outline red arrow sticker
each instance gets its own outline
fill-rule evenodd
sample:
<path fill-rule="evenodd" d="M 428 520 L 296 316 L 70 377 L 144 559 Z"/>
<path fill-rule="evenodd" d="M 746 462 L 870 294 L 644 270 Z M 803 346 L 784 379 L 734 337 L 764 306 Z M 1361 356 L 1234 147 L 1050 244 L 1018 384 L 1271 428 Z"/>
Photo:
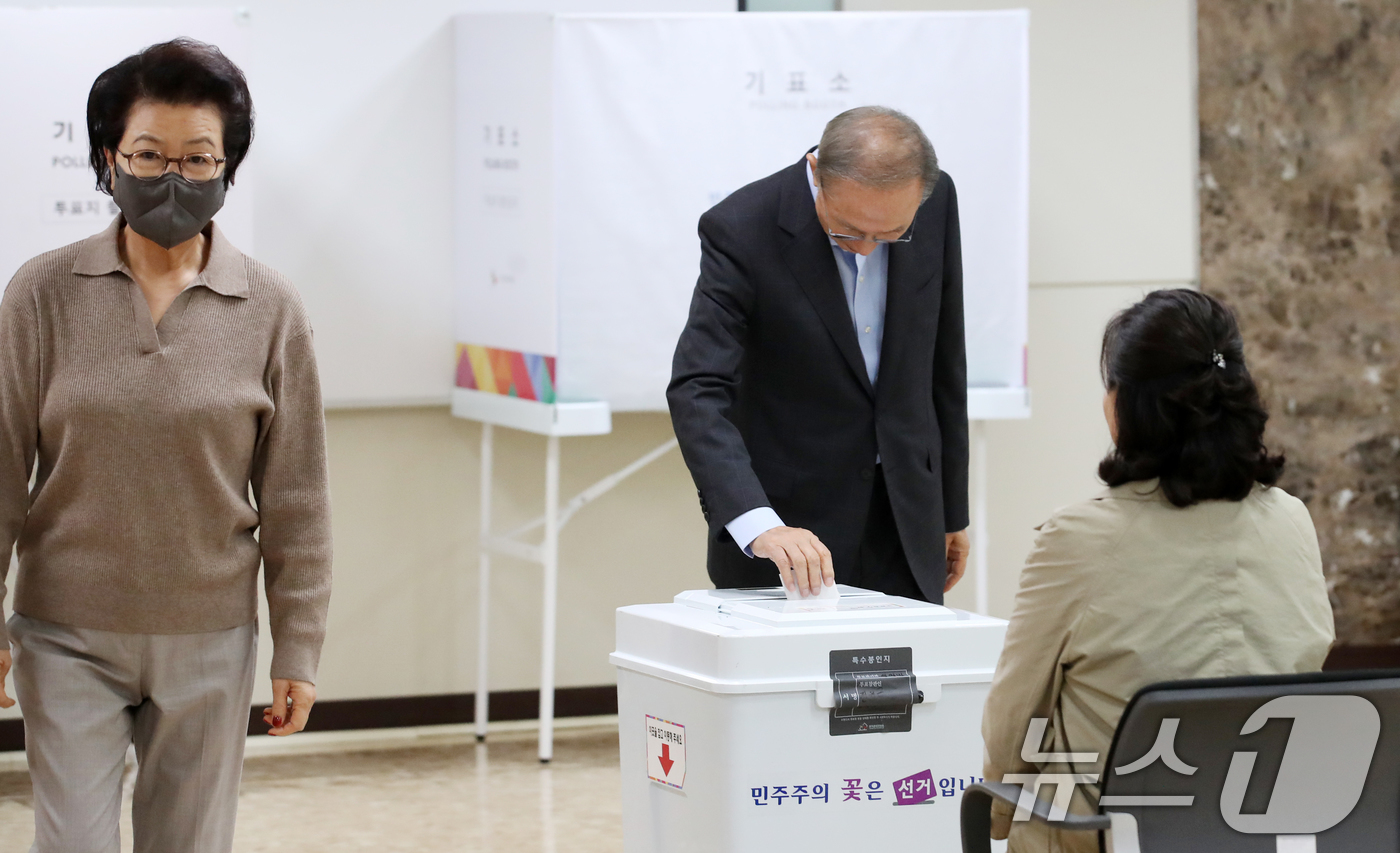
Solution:
<path fill-rule="evenodd" d="M 679 789 L 684 788 L 686 769 L 686 731 L 684 725 L 655 716 L 646 715 L 647 756 L 647 777 L 656 782 Z"/>

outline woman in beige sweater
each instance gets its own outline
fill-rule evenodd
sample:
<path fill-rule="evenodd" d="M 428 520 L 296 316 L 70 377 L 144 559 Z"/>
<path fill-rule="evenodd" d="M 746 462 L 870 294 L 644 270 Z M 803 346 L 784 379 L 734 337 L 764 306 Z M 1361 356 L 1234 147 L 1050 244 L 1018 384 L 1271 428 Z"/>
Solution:
<path fill-rule="evenodd" d="M 0 626 L 0 705 L 12 704 L 2 686 L 12 658 L 34 792 L 37 853 L 116 852 L 126 749 L 134 744 L 139 761 L 132 811 L 136 853 L 221 853 L 231 846 L 256 661 L 259 568 L 271 615 L 273 706 L 264 713 L 270 735 L 283 736 L 302 730 L 311 709 L 330 593 L 331 543 L 323 416 L 309 320 L 289 282 L 229 244 L 213 221 L 252 140 L 253 110 L 244 75 L 218 49 L 186 39 L 152 46 L 100 74 L 90 93 L 87 120 L 98 188 L 110 193 L 122 214 L 101 234 L 35 258 L 20 269 L 0 300 L 0 552 L 0 601 L 10 547 L 18 546 L 19 568 L 13 617 Z"/>
<path fill-rule="evenodd" d="M 1303 503 L 1274 486 L 1285 461 L 1268 453 L 1262 442 L 1266 414 L 1244 362 L 1241 337 L 1231 312 L 1216 300 L 1192 290 L 1155 291 L 1110 321 L 1103 340 L 1104 411 L 1115 446 L 1098 468 L 1109 488 L 1093 499 L 1059 510 L 1042 527 L 1023 572 L 1007 639 L 984 712 L 985 778 L 1000 781 L 1007 773 L 1099 773 L 1122 710 L 1137 690 L 1155 681 L 1319 670 L 1335 635 L 1314 526 Z M 993 814 L 993 837 L 1010 837 L 1009 853 L 1098 852 L 1096 833 L 1060 831 L 1037 823 L 1011 821 L 1012 809 L 998 805 Z M 1039 766 L 1021 758 L 1033 719 L 1047 720 L 1043 742 L 1031 744 L 1030 753 L 1095 753 L 1093 764 Z M 1091 784 L 1077 789 L 1071 811 L 1094 813 L 1099 789 Z"/>

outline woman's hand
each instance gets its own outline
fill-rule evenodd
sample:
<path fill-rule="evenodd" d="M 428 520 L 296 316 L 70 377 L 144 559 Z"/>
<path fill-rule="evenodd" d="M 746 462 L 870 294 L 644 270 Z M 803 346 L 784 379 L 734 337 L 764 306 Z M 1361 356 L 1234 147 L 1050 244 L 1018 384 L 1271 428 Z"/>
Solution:
<path fill-rule="evenodd" d="M 273 679 L 274 700 L 272 706 L 265 709 L 264 720 L 270 727 L 268 734 L 272 736 L 287 736 L 303 730 L 307 723 L 310 711 L 315 702 L 316 694 L 314 685 L 310 682 L 285 679 Z"/>
<path fill-rule="evenodd" d="M 12 654 L 9 649 L 0 650 L 0 709 L 6 709 L 14 706 L 15 701 L 7 696 L 5 689 L 5 681 L 13 663 Z"/>

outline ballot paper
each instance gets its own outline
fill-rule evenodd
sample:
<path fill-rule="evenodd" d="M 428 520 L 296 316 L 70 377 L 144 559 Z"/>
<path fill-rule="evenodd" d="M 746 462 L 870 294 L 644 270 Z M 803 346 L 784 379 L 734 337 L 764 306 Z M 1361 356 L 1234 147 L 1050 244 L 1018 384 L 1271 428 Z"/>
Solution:
<path fill-rule="evenodd" d="M 815 596 L 810 596 L 803 598 L 800 591 L 795 587 L 791 589 L 784 587 L 787 601 L 830 601 L 834 602 L 840 600 L 840 593 L 836 584 L 828 586 L 824 584 L 820 587 L 820 592 Z"/>

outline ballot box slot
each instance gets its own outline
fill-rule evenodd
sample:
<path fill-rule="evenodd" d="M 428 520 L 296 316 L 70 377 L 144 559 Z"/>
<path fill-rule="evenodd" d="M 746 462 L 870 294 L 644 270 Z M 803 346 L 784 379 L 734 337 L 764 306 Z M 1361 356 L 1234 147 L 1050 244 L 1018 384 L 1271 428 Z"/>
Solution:
<path fill-rule="evenodd" d="M 924 701 L 924 694 L 919 688 L 914 674 L 911 647 L 834 650 L 828 654 L 834 699 L 829 714 L 829 735 L 834 736 L 904 732 L 912 731 L 912 707 Z"/>
<path fill-rule="evenodd" d="M 814 599 L 788 600 L 782 588 L 730 589 L 688 591 L 675 596 L 675 603 L 731 618 L 777 628 L 848 626 L 922 622 L 950 622 L 959 619 L 954 610 L 935 604 L 838 584 L 839 599 Z"/>

